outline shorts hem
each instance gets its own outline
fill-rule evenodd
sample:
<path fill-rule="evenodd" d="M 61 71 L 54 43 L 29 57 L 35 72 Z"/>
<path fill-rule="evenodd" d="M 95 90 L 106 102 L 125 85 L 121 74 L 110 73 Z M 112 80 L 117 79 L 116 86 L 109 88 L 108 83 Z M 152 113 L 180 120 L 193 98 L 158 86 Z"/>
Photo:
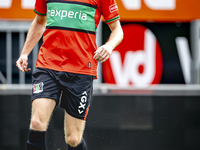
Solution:
<path fill-rule="evenodd" d="M 31 98 L 31 102 L 32 102 L 36 99 L 42 98 L 46 98 L 50 99 L 55 100 L 56 104 L 57 107 L 58 103 L 56 99 L 57 98 L 53 98 L 48 96 L 41 96 L 39 97 L 33 97 Z"/>
<path fill-rule="evenodd" d="M 73 113 L 69 111 L 65 108 L 61 106 L 59 107 L 63 108 L 66 112 L 66 113 L 73 117 L 78 119 L 85 120 L 84 118 L 86 117 L 82 116 L 81 116 Z"/>

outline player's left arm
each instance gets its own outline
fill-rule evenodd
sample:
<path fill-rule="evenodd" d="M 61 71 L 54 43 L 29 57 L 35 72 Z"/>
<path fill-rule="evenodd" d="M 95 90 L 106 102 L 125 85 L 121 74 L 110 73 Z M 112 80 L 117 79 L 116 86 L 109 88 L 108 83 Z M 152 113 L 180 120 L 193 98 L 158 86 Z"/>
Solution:
<path fill-rule="evenodd" d="M 111 30 L 111 33 L 107 42 L 96 50 L 95 53 L 94 58 L 102 63 L 104 62 L 110 57 L 113 50 L 122 40 L 123 38 L 123 31 L 119 20 L 116 21 L 112 23 L 108 24 Z"/>

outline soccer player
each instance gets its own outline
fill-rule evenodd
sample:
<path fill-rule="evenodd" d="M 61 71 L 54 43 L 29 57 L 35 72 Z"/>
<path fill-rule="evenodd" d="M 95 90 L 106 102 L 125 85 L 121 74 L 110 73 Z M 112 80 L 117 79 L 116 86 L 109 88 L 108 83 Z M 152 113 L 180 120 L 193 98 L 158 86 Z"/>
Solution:
<path fill-rule="evenodd" d="M 35 9 L 36 16 L 31 25 L 23 48 L 20 56 L 15 65 L 23 72 L 31 71 L 27 66 L 28 56 L 43 34 L 43 44 L 40 49 L 36 64 L 36 68 L 32 76 L 33 87 L 32 94 L 32 110 L 30 126 L 29 138 L 27 142 L 27 150 L 45 150 L 45 135 L 51 115 L 55 107 L 60 103 L 60 107 L 64 108 L 65 112 L 64 122 L 65 140 L 68 145 L 68 150 L 86 150 L 86 145 L 82 137 L 85 125 L 85 121 L 89 110 L 93 87 L 93 79 L 97 76 L 96 69 L 99 60 L 102 63 L 106 61 L 110 56 L 114 48 L 120 43 L 123 38 L 123 32 L 119 20 L 119 14 L 117 5 L 115 0 L 36 0 Z M 106 43 L 97 49 L 96 42 L 96 30 L 102 14 L 111 31 L 110 37 Z"/>

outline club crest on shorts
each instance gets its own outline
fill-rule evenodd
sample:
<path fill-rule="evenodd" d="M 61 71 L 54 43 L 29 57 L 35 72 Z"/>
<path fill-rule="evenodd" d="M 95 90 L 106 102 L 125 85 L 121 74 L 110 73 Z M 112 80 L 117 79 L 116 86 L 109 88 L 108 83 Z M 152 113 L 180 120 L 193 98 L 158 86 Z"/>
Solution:
<path fill-rule="evenodd" d="M 43 92 L 43 84 L 44 86 L 43 82 L 39 82 L 41 83 L 35 84 L 33 86 L 33 93 L 38 93 Z"/>

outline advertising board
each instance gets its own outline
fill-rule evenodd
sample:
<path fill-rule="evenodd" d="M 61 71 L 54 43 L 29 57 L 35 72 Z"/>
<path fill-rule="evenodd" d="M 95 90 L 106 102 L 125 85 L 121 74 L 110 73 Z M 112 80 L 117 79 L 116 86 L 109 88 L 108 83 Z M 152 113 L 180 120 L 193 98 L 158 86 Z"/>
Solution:
<path fill-rule="evenodd" d="M 200 6 L 200 1 L 198 0 L 116 0 L 116 2 L 119 8 L 120 12 L 121 21 L 165 21 L 169 22 L 178 21 L 183 21 L 187 22 L 196 19 L 200 18 L 200 12 L 199 14 Z M 33 19 L 35 15 L 33 11 L 35 0 L 1 0 L 0 3 L 0 19 Z"/>
<path fill-rule="evenodd" d="M 123 23 L 122 27 L 124 32 L 124 38 L 122 42 L 116 47 L 111 56 L 109 60 L 102 64 L 103 72 L 103 79 L 105 83 L 124 85 L 133 85 L 139 87 L 145 87 L 154 84 L 187 84 L 191 83 L 191 77 L 190 72 L 191 68 L 190 64 L 192 60 L 191 56 L 190 39 L 190 23 L 146 23 L 130 22 L 128 23 Z M 107 39 L 109 34 L 109 30 L 105 23 L 103 26 L 104 39 L 104 43 Z"/>
<path fill-rule="evenodd" d="M 121 20 L 124 21 L 168 21 L 166 22 L 183 21 L 188 22 L 195 19 L 200 18 L 200 12 L 199 14 L 200 5 L 200 1 L 198 0 L 116 0 L 117 3 L 120 11 Z"/>

